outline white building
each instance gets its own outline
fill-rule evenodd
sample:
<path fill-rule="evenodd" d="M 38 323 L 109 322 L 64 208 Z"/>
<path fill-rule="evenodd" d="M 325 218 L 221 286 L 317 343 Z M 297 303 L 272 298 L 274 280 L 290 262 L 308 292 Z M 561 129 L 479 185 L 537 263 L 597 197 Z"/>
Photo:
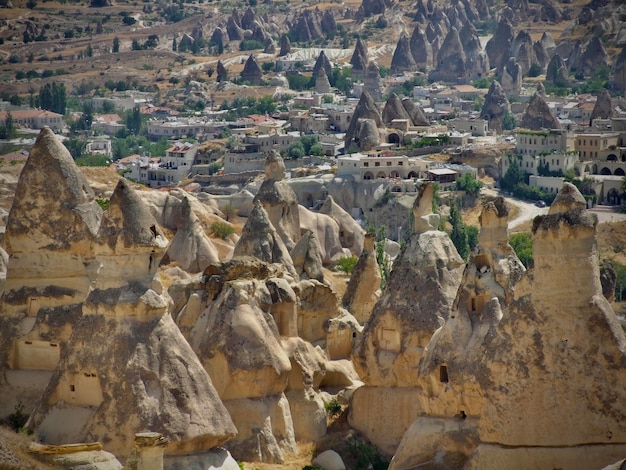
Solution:
<path fill-rule="evenodd" d="M 404 156 L 377 154 L 367 155 L 359 153 L 355 153 L 337 158 L 337 176 L 352 176 L 356 182 L 383 179 L 394 179 L 399 180 L 420 178 L 429 169 L 431 162 L 418 158 L 411 158 Z"/>
<path fill-rule="evenodd" d="M 152 188 L 156 188 L 175 185 L 189 175 L 198 149 L 198 145 L 184 142 L 176 142 L 173 146 L 166 150 L 166 155 L 157 162 L 151 159 L 144 158 L 132 166 L 129 177 L 147 185 Z"/>
<path fill-rule="evenodd" d="M 98 154 L 104 155 L 109 158 L 113 157 L 112 156 L 112 146 L 110 138 L 107 136 L 100 136 L 89 139 L 87 143 L 85 149 L 85 153 Z"/>

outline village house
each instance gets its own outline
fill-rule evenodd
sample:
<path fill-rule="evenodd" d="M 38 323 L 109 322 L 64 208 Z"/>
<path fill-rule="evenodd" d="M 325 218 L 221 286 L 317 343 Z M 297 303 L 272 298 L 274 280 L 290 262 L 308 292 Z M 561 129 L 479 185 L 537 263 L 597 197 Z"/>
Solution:
<path fill-rule="evenodd" d="M 166 150 L 166 156 L 157 160 L 145 158 L 137 160 L 131 167 L 131 171 L 127 176 L 152 188 L 156 188 L 169 186 L 173 186 L 188 176 L 191 172 L 195 157 L 198 149 L 198 145 L 184 142 L 176 142 L 173 146 Z"/>
<path fill-rule="evenodd" d="M 41 129 L 46 126 L 55 131 L 60 131 L 64 126 L 63 115 L 46 110 L 36 109 L 28 110 L 0 111 L 0 125 L 4 125 L 9 114 L 11 115 L 14 125 L 31 129 Z"/>

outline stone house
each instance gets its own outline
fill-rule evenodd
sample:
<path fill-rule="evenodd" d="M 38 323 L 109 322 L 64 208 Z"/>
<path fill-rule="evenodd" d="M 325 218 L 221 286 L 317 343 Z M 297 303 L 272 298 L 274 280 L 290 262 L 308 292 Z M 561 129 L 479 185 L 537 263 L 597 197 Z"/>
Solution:
<path fill-rule="evenodd" d="M 41 129 L 46 126 L 55 131 L 61 130 L 64 126 L 63 115 L 46 110 L 36 109 L 31 110 L 0 111 L 0 125 L 4 125 L 8 115 L 10 113 L 14 124 L 25 128 L 34 129 Z"/>

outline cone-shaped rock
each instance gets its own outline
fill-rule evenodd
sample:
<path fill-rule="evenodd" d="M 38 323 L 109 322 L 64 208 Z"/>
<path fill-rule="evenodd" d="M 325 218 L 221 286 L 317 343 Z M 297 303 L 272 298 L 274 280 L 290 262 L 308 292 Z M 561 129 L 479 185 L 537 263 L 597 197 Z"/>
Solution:
<path fill-rule="evenodd" d="M 457 83 L 458 77 L 465 77 L 466 73 L 466 58 L 464 50 L 460 40 L 459 34 L 456 28 L 451 28 L 438 52 L 435 69 L 431 74 L 431 79 Z"/>
<path fill-rule="evenodd" d="M 605 119 L 610 118 L 614 116 L 614 112 L 610 94 L 607 89 L 603 89 L 598 96 L 598 97 L 590 118 L 590 122 L 592 123 L 594 119 L 600 118 Z"/>
<path fill-rule="evenodd" d="M 361 38 L 359 37 L 356 42 L 354 51 L 350 61 L 350 63 L 354 68 L 357 64 L 357 62 L 363 64 L 363 71 L 367 65 L 368 61 L 368 53 L 367 48 Z"/>
<path fill-rule="evenodd" d="M 365 74 L 364 89 L 373 99 L 378 100 L 382 98 L 384 89 L 384 85 L 381 77 L 379 68 L 375 62 L 371 61 L 369 63 Z"/>
<path fill-rule="evenodd" d="M 547 67 L 546 76 L 546 81 L 551 84 L 555 86 L 562 87 L 567 86 L 569 80 L 568 69 L 560 55 L 557 53 L 555 53 L 549 63 Z"/>
<path fill-rule="evenodd" d="M 314 279 L 322 283 L 324 278 L 320 244 L 314 232 L 307 230 L 294 247 L 290 254 L 297 272 L 301 279 Z"/>
<path fill-rule="evenodd" d="M 235 246 L 233 256 L 253 256 L 268 263 L 276 263 L 283 264 L 292 275 L 297 279 L 297 275 L 287 248 L 271 223 L 267 213 L 261 204 L 257 203 L 249 216 L 243 229 L 241 237 Z"/>
<path fill-rule="evenodd" d="M 497 80 L 493 80 L 487 93 L 483 107 L 480 114 L 481 118 L 489 121 L 489 128 L 501 132 L 502 130 L 502 122 L 506 114 L 510 112 L 510 105 L 503 89 L 499 82 Z"/>
<path fill-rule="evenodd" d="M 599 37 L 595 36 L 588 43 L 581 57 L 581 63 L 582 71 L 585 76 L 592 76 L 598 69 L 607 65 L 607 53 L 601 40 Z"/>
<path fill-rule="evenodd" d="M 221 60 L 218 60 L 218 62 L 216 68 L 216 81 L 218 82 L 222 82 L 227 80 L 228 78 L 228 73 L 226 69 Z"/>
<path fill-rule="evenodd" d="M 345 137 L 345 144 L 346 148 L 349 148 L 351 144 L 358 144 L 358 121 L 364 119 L 370 119 L 374 121 L 376 127 L 383 125 L 379 110 L 371 96 L 366 90 L 362 94 L 356 107 Z"/>
<path fill-rule="evenodd" d="M 490 372 L 484 377 L 489 386 L 485 388 L 485 404 L 480 423 L 481 441 L 492 443 L 480 445 L 471 460 L 472 468 L 494 469 L 493 460 L 518 462 L 519 468 L 572 466 L 581 467 L 604 466 L 616 460 L 613 449 L 623 449 L 626 444 L 626 431 L 624 411 L 620 404 L 626 400 L 626 373 L 621 365 L 626 359 L 626 338 L 609 303 L 602 294 L 599 272 L 596 216 L 587 212 L 584 198 L 572 184 L 565 183 L 546 216 L 541 216 L 533 223 L 533 275 L 525 280 L 526 286 L 517 285 L 515 299 L 485 348 L 484 361 Z M 557 271 L 568 275 L 555 276 Z"/>
<path fill-rule="evenodd" d="M 254 85 L 259 85 L 261 82 L 263 73 L 260 66 L 256 60 L 253 55 L 250 55 L 245 64 L 242 72 L 241 73 L 241 77 L 244 82 L 248 82 Z"/>
<path fill-rule="evenodd" d="M 418 68 L 411 52 L 411 48 L 409 39 L 407 35 L 403 33 L 400 37 L 396 46 L 391 63 L 390 70 L 392 74 L 401 73 L 407 71 L 414 71 Z"/>
<path fill-rule="evenodd" d="M 560 129 L 561 125 L 551 109 L 549 107 L 543 97 L 536 93 L 530 101 L 522 116 L 519 126 L 525 128 L 533 130 L 548 129 Z"/>
<path fill-rule="evenodd" d="M 288 36 L 284 34 L 281 38 L 280 49 L 279 56 L 282 57 L 287 55 L 291 53 L 291 44 Z"/>
<path fill-rule="evenodd" d="M 129 282 L 135 282 L 147 287 L 151 283 L 168 242 L 145 203 L 130 186 L 126 179 L 121 178 L 110 200 L 109 207 L 103 218 L 98 236 L 98 243 L 95 247 L 96 254 L 102 262 L 102 266 L 98 274 L 97 287 L 103 289 L 114 287 L 119 287 Z"/>
<path fill-rule="evenodd" d="M 265 178 L 254 199 L 255 203 L 260 201 L 268 215 L 272 225 L 281 238 L 288 249 L 292 249 L 300 236 L 300 226 L 297 196 L 291 187 L 283 180 L 285 176 L 285 167 L 283 159 L 274 149 L 267 154 L 265 166 Z"/>
<path fill-rule="evenodd" d="M 402 98 L 402 104 L 404 108 L 410 117 L 413 125 L 416 126 L 426 126 L 430 125 L 430 121 L 426 116 L 421 108 L 414 102 L 409 98 Z"/>
<path fill-rule="evenodd" d="M 384 124 L 388 125 L 395 119 L 405 119 L 411 121 L 411 119 L 404 107 L 400 99 L 396 94 L 392 92 L 389 96 L 385 105 L 382 112 L 382 119 Z"/>
<path fill-rule="evenodd" d="M 619 55 L 615 59 L 613 63 L 610 80 L 610 84 L 613 89 L 618 92 L 622 92 L 626 90 L 626 45 L 624 45 Z"/>
<path fill-rule="evenodd" d="M 511 46 L 514 36 L 513 28 L 506 18 L 502 18 L 498 24 L 496 31 L 492 38 L 486 43 L 485 50 L 489 58 L 489 61 L 492 66 L 502 68 L 508 59 L 508 52 Z"/>
<path fill-rule="evenodd" d="M 411 36 L 410 43 L 410 47 L 411 53 L 418 69 L 426 69 L 432 66 L 433 62 L 433 54 L 432 47 L 425 34 L 421 29 L 419 24 L 416 24 L 415 28 Z"/>
<path fill-rule="evenodd" d="M 314 89 L 316 93 L 324 94 L 331 92 L 331 86 L 327 75 L 324 69 L 320 68 L 316 76 L 315 81 L 315 85 Z"/>
<path fill-rule="evenodd" d="M 367 321 L 373 309 L 381 294 L 381 278 L 380 269 L 376 258 L 375 241 L 375 234 L 367 234 L 364 241 L 363 250 L 351 274 L 346 291 L 344 294 L 342 302 L 344 307 L 351 312 L 362 325 Z"/>
<path fill-rule="evenodd" d="M 332 75 L 333 70 L 332 69 L 332 65 L 329 60 L 324 51 L 322 50 L 319 55 L 315 63 L 313 70 L 313 77 L 317 77 L 320 70 L 324 70 L 326 74 L 327 78 Z"/>
<path fill-rule="evenodd" d="M 188 198 L 184 197 L 181 207 L 181 217 L 182 221 L 171 243 L 168 248 L 163 262 L 175 262 L 184 270 L 191 273 L 204 271 L 207 266 L 211 264 L 219 261 L 217 249 L 211 240 L 206 234 L 196 215 L 191 210 Z"/>
<path fill-rule="evenodd" d="M 237 23 L 232 16 L 228 18 L 226 27 L 229 39 L 233 41 L 241 41 L 244 37 L 244 32 L 242 28 Z"/>
<path fill-rule="evenodd" d="M 510 57 L 509 60 L 503 70 L 502 75 L 501 82 L 503 90 L 508 94 L 519 95 L 521 91 L 522 83 L 522 69 L 514 57 Z"/>

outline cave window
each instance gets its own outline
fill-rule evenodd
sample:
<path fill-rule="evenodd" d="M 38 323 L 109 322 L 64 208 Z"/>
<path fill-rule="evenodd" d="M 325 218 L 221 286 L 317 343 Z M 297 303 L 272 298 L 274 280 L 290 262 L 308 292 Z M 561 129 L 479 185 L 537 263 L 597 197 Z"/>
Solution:
<path fill-rule="evenodd" d="M 71 392 L 75 392 L 75 385 L 71 384 L 69 385 L 70 389 Z"/>
<path fill-rule="evenodd" d="M 449 379 L 448 375 L 447 366 L 441 364 L 439 372 L 440 374 L 440 382 L 443 383 L 449 383 Z"/>

